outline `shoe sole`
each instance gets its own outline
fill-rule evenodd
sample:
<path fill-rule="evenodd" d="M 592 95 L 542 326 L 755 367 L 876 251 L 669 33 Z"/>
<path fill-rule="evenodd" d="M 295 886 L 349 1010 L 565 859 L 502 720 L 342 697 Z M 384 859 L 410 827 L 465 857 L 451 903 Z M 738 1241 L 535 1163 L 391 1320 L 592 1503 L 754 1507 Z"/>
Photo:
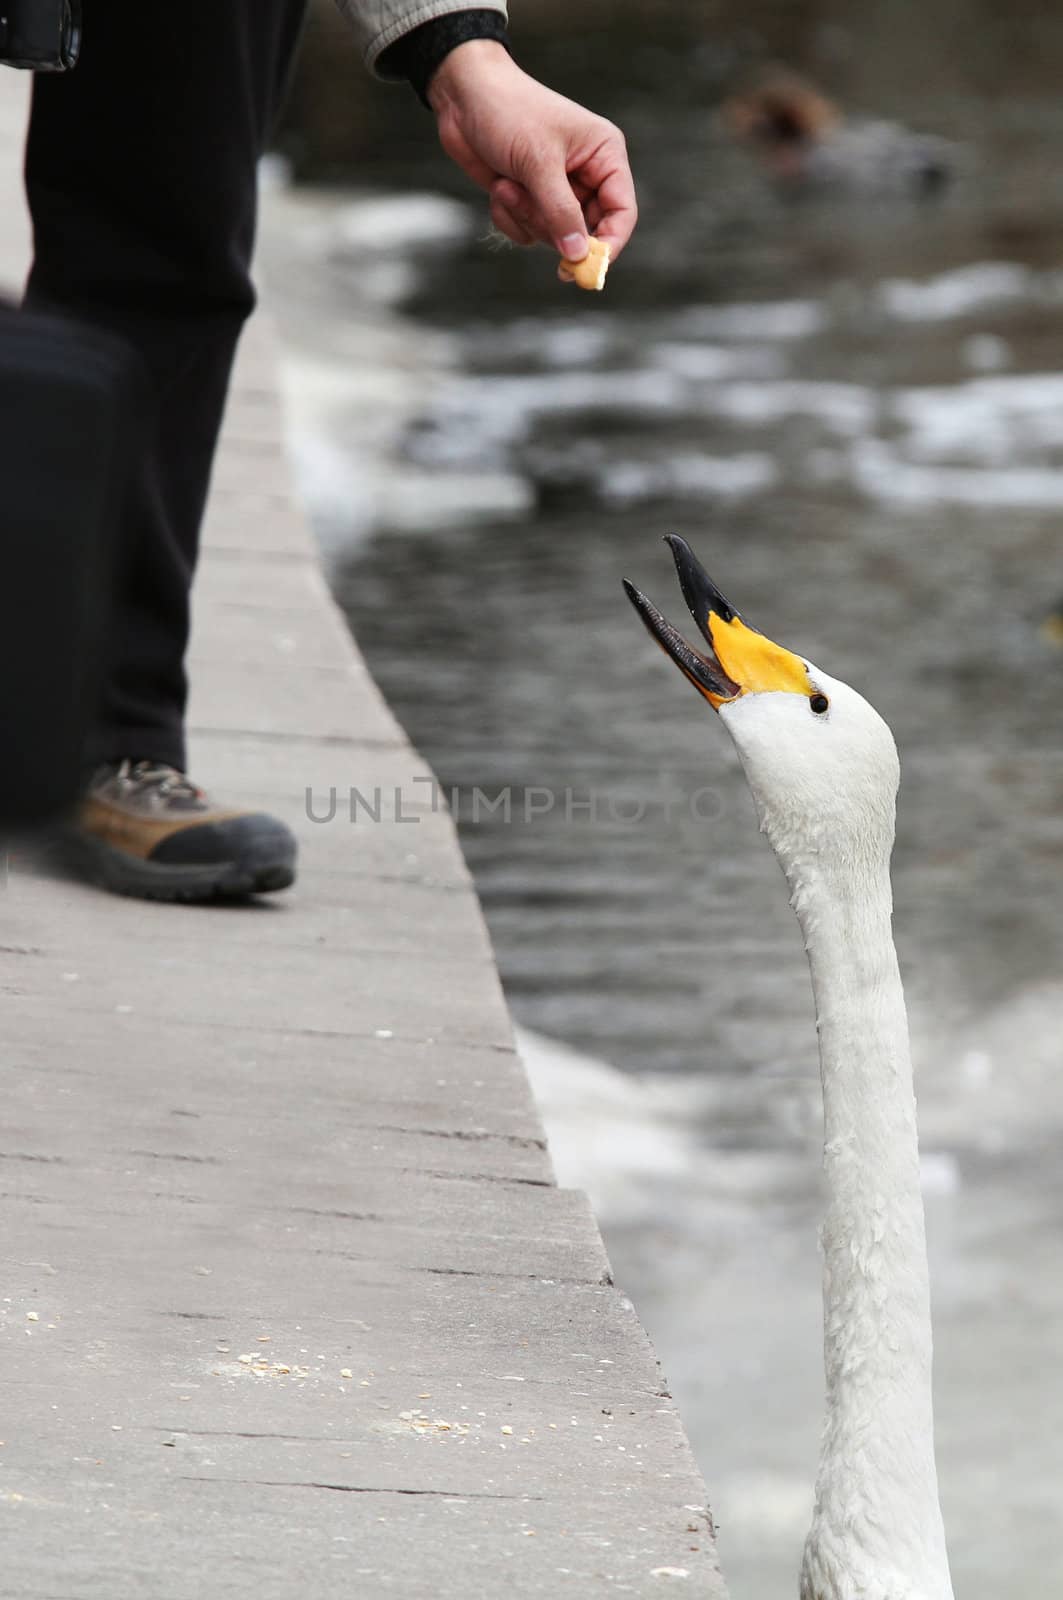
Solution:
<path fill-rule="evenodd" d="M 271 841 L 230 861 L 199 865 L 160 863 L 136 857 L 77 832 L 68 831 L 63 840 L 63 855 L 80 876 L 114 893 L 137 898 L 170 902 L 199 902 L 240 900 L 289 888 L 295 877 L 295 851 Z"/>

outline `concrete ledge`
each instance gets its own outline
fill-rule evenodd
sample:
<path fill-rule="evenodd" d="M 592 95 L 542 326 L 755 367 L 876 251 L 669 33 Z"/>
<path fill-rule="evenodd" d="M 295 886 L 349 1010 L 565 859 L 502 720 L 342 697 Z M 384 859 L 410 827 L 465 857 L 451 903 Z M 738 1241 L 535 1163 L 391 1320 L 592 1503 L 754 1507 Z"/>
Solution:
<path fill-rule="evenodd" d="M 615 1285 L 585 1196 L 558 1188 L 510 1027 L 483 921 L 447 814 L 424 807 L 414 825 L 309 821 L 305 788 L 394 786 L 426 771 L 378 695 L 328 595 L 288 488 L 267 333 L 258 327 L 247 342 L 217 476 L 196 610 L 194 770 L 220 792 L 261 800 L 291 821 L 303 839 L 303 871 L 297 891 L 265 905 L 217 911 L 116 900 L 16 865 L 0 907 L 4 1112 L 0 1144 L 2 1411 L 0 1458 L 0 1596 L 29 1600 L 181 1600 L 349 1596 L 462 1597 L 680 1593 L 722 1596 L 703 1484 L 644 1332 Z M 16 282 L 26 241 L 15 193 L 23 82 L 9 73 L 0 86 L 6 168 L 0 175 L 0 276 Z"/>

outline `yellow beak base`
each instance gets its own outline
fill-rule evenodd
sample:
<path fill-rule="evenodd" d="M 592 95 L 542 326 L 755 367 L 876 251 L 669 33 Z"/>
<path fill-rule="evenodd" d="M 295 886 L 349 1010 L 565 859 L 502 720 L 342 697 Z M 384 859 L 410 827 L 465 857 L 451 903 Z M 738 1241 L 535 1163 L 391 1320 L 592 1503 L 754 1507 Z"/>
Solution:
<path fill-rule="evenodd" d="M 708 626 L 714 651 L 727 676 L 739 685 L 740 694 L 780 691 L 808 695 L 810 688 L 806 666 L 800 658 L 748 626 L 737 614 L 729 622 L 710 612 Z"/>

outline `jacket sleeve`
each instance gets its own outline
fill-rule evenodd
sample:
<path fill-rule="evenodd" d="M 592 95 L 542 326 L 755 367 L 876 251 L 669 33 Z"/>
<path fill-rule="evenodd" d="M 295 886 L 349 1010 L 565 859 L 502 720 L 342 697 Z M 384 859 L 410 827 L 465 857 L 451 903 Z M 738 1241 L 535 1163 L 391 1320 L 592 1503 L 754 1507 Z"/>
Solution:
<path fill-rule="evenodd" d="M 504 23 L 507 15 L 506 0 L 337 0 L 340 11 L 352 25 L 367 67 L 376 74 L 379 59 L 388 48 L 407 33 L 431 20 L 475 7 L 497 13 Z"/>

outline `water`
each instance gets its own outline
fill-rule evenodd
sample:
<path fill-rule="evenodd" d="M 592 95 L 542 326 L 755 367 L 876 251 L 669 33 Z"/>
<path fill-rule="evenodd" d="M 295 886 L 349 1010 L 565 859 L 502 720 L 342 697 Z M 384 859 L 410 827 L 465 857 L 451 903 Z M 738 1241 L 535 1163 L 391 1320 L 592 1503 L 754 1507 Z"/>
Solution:
<path fill-rule="evenodd" d="M 1026 7 L 1022 49 L 999 17 L 971 32 L 967 79 L 951 53 L 930 95 L 908 34 L 883 37 L 873 65 L 834 19 L 868 109 L 954 141 L 958 181 L 932 206 L 880 188 L 798 204 L 780 198 L 710 120 L 730 39 L 662 41 L 625 80 L 620 51 L 598 97 L 631 134 L 644 187 L 644 232 L 599 299 L 555 289 L 549 259 L 484 249 L 478 211 L 392 198 L 411 187 L 463 192 L 415 145 L 358 175 L 378 191 L 277 194 L 267 214 L 266 268 L 290 296 L 286 315 L 297 451 L 343 604 L 387 698 L 454 798 L 464 840 L 565 1178 L 591 1187 L 616 1271 L 653 1334 L 707 1475 L 734 1594 L 756 1600 L 791 1594 L 810 1508 L 821 1408 L 817 1063 L 808 978 L 798 930 L 724 731 L 647 639 L 618 586 L 629 575 L 679 623 L 686 619 L 661 533 L 684 531 L 730 599 L 765 630 L 866 692 L 895 728 L 904 770 L 894 875 L 897 938 L 912 1020 L 935 1302 L 939 1465 L 957 1594 L 970 1600 L 1059 1592 L 1063 1194 L 1058 1151 L 1063 1129 L 1063 782 L 1060 518 L 1063 513 L 1063 118 L 1042 56 L 1063 51 L 1051 20 Z M 928 8 L 924 52 L 950 13 Z M 770 42 L 784 23 L 766 11 L 753 17 Z"/>

